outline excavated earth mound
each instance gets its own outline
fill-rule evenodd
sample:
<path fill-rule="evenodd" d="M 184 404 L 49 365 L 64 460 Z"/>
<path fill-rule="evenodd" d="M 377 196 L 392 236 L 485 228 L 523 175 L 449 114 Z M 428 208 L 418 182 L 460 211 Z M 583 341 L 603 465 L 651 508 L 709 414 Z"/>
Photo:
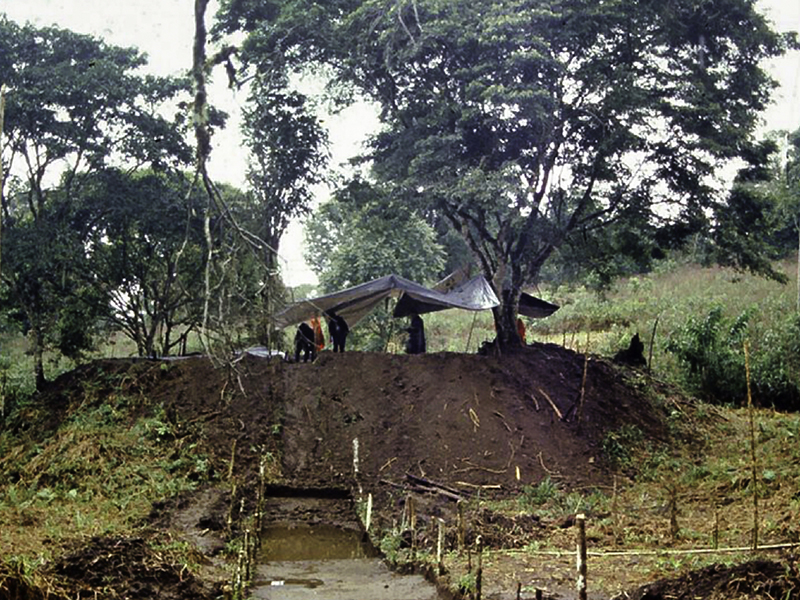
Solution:
<path fill-rule="evenodd" d="M 445 353 L 414 355 L 350 352 L 342 354 L 322 353 L 314 363 L 290 363 L 244 355 L 232 367 L 215 368 L 210 361 L 199 356 L 166 362 L 118 359 L 99 361 L 63 377 L 53 387 L 69 390 L 75 378 L 89 377 L 91 370 L 121 377 L 123 392 L 139 394 L 153 405 L 161 405 L 177 427 L 201 426 L 206 448 L 220 472 L 226 470 L 235 441 L 237 469 L 257 469 L 259 452 L 279 451 L 286 486 L 300 488 L 373 488 L 406 482 L 409 476 L 468 493 L 480 488 L 499 493 L 509 493 L 553 475 L 567 487 L 599 484 L 606 480 L 601 444 L 608 432 L 634 425 L 651 440 L 666 441 L 665 417 L 637 387 L 635 377 L 600 359 L 580 355 L 556 345 L 538 344 L 502 357 Z"/>
<path fill-rule="evenodd" d="M 580 355 L 556 345 L 535 344 L 510 354 L 489 356 L 445 353 L 414 355 L 350 352 L 339 354 L 324 352 L 312 363 L 291 363 L 243 353 L 232 364 L 220 365 L 200 356 L 169 360 L 113 359 L 96 361 L 60 377 L 41 398 L 48 405 L 51 427 L 55 427 L 89 383 L 95 399 L 113 393 L 141 398 L 142 415 L 160 406 L 178 436 L 189 431 L 200 441 L 217 476 L 225 479 L 231 468 L 252 499 L 260 461 L 267 454 L 280 457 L 281 479 L 270 488 L 272 496 L 308 494 L 348 499 L 371 492 L 375 498 L 374 523 L 387 526 L 400 517 L 409 490 L 422 498 L 419 513 L 431 517 L 455 510 L 455 500 L 479 493 L 484 497 L 509 496 L 548 477 L 567 490 L 609 484 L 602 444 L 609 432 L 635 425 L 651 441 L 668 441 L 664 409 L 643 391 L 648 387 L 641 373 L 619 369 L 602 359 Z M 232 504 L 226 492 L 212 486 L 172 502 L 158 503 L 151 514 L 151 525 L 183 529 L 209 557 L 221 551 L 225 509 Z M 525 544 L 541 526 L 533 515 L 515 523 L 489 510 L 472 523 L 488 545 Z M 167 566 L 156 564 L 152 580 L 138 570 L 134 575 L 144 595 L 158 589 L 160 597 L 202 597 L 194 583 L 174 578 Z M 63 576 L 94 578 L 102 576 L 91 556 L 105 556 L 112 572 L 114 552 L 89 548 L 66 557 L 56 565 Z M 96 541 L 97 549 L 104 544 L 140 548 L 139 541 Z M 133 566 L 149 564 L 145 557 Z M 169 593 L 158 587 L 172 585 Z"/>

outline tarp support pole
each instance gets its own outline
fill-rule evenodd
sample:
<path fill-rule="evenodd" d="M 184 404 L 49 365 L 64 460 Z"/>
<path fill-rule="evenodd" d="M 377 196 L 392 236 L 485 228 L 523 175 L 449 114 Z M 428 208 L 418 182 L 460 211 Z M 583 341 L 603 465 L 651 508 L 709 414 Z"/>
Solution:
<path fill-rule="evenodd" d="M 477 311 L 474 311 L 474 313 L 473 320 L 471 325 L 465 350 L 465 353 L 468 353 L 471 342 L 471 339 L 472 335 L 475 325 L 477 317 Z"/>

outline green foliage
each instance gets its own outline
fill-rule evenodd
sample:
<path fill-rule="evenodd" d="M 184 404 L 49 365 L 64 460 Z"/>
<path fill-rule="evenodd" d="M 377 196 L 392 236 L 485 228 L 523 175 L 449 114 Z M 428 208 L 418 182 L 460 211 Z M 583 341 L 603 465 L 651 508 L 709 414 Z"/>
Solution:
<path fill-rule="evenodd" d="M 438 279 L 444 264 L 444 251 L 437 242 L 434 230 L 413 209 L 399 201 L 390 202 L 383 189 L 355 179 L 333 199 L 322 205 L 309 219 L 306 229 L 306 257 L 319 277 L 322 291 L 330 292 L 391 274 L 422 283 Z M 384 351 L 397 332 L 398 325 L 391 315 L 392 306 L 388 303 L 377 308 L 352 333 L 352 343 L 365 350 Z"/>
<path fill-rule="evenodd" d="M 411 208 L 400 201 L 393 201 L 381 188 L 356 179 L 312 215 L 306 227 L 306 257 L 319 277 L 322 291 L 329 292 L 393 273 L 412 280 L 425 282 L 438 277 L 443 266 L 443 253 L 435 238 L 432 228 Z"/>
<path fill-rule="evenodd" d="M 92 268 L 90 253 L 94 242 L 108 232 L 98 225 L 98 214 L 85 204 L 85 184 L 112 164 L 147 164 L 159 171 L 191 159 L 191 152 L 183 140 L 182 123 L 165 117 L 164 105 L 186 89 L 182 80 L 143 76 L 136 72 L 145 60 L 137 50 L 110 46 L 97 39 L 52 27 L 19 26 L 2 16 L 0 20 L 2 66 L 0 81 L 7 89 L 2 157 L 7 178 L 3 186 L 3 242 L 4 308 L 23 316 L 24 327 L 30 334 L 37 388 L 44 384 L 43 352 L 55 348 L 71 358 L 78 358 L 92 347 L 93 335 L 101 317 L 108 312 L 111 285 Z M 114 192 L 106 190 L 106 205 L 114 205 Z"/>
<path fill-rule="evenodd" d="M 715 306 L 704 318 L 690 316 L 685 326 L 671 337 L 667 350 L 676 355 L 683 370 L 686 381 L 692 390 L 706 398 L 719 403 L 729 403 L 740 404 L 746 397 L 746 384 L 744 366 L 743 344 L 747 336 L 747 325 L 751 315 L 750 311 L 745 312 L 735 319 L 725 318 L 722 306 Z"/>
<path fill-rule="evenodd" d="M 534 486 L 528 485 L 523 487 L 522 493 L 519 497 L 519 502 L 522 508 L 527 509 L 540 507 L 555 497 L 559 490 L 557 486 L 549 476 L 548 476 Z"/>
<path fill-rule="evenodd" d="M 626 468 L 631 466 L 635 451 L 641 444 L 644 438 L 642 431 L 635 425 L 625 425 L 618 429 L 607 433 L 604 437 L 602 444 L 603 455 L 614 468 Z"/>
<path fill-rule="evenodd" d="M 261 237 L 273 250 L 277 251 L 280 240 L 291 220 L 307 213 L 312 203 L 314 187 L 323 181 L 322 170 L 327 164 L 327 134 L 320 121 L 313 113 L 313 107 L 308 99 L 297 92 L 282 89 L 285 81 L 258 77 L 252 83 L 247 105 L 243 113 L 244 119 L 243 130 L 250 153 L 247 177 L 249 186 L 255 201 L 252 231 Z M 272 270 L 277 266 L 277 254 L 268 250 L 264 259 Z"/>
<path fill-rule="evenodd" d="M 193 489 L 213 476 L 208 459 L 192 435 L 178 429 L 159 408 L 144 418 L 135 418 L 141 411 L 141 400 L 115 394 L 98 397 L 94 386 L 86 386 L 82 402 L 67 410 L 67 416 L 55 430 L 48 432 L 41 424 L 47 420 L 47 408 L 34 402 L 19 406 L 6 419 L 0 435 L 0 451 L 4 457 L 0 467 L 0 519 L 8 525 L 4 541 L 27 539 L 30 534 L 17 516 L 23 513 L 30 516 L 28 526 L 46 527 L 46 534 L 37 537 L 59 543 L 80 536 L 111 534 L 138 526 L 151 509 L 152 503 Z M 35 423 L 38 435 L 35 439 L 18 426 L 21 422 Z M 30 548 L 20 542 L 16 552 L 21 555 Z"/>
<path fill-rule="evenodd" d="M 516 341 L 514 308 L 523 286 L 535 281 L 555 250 L 570 242 L 574 256 L 589 256 L 603 286 L 612 276 L 629 271 L 637 260 L 608 262 L 603 243 L 647 262 L 648 244 L 636 241 L 670 213 L 668 225 L 693 233 L 709 226 L 708 212 L 718 196 L 710 181 L 715 169 L 744 154 L 754 154 L 750 138 L 773 85 L 761 64 L 784 51 L 790 41 L 776 33 L 748 0 L 724 0 L 713 4 L 682 0 L 665 5 L 527 0 L 485 3 L 461 0 L 397 3 L 384 0 L 320 3 L 291 0 L 257 7 L 251 2 L 225 2 L 218 30 L 247 35 L 241 59 L 256 72 L 278 73 L 325 64 L 335 82 L 380 104 L 383 129 L 373 138 L 368 158 L 375 179 L 427 215 L 436 215 L 458 231 L 505 302 L 495 313 L 500 344 Z M 593 237 L 588 248 L 578 242 Z M 608 236 L 594 233 L 608 228 Z"/>
<path fill-rule="evenodd" d="M 743 345 L 750 335 L 749 323 L 757 312 L 755 308 L 748 309 L 735 318 L 725 317 L 721 306 L 716 306 L 702 319 L 690 316 L 685 325 L 672 336 L 666 348 L 678 358 L 684 381 L 693 392 L 715 403 L 745 404 L 747 400 L 747 383 Z M 800 360 L 800 317 L 794 313 L 776 320 L 751 346 L 750 364 L 753 401 L 757 404 L 795 411 L 800 408 L 800 391 L 797 370 Z"/>

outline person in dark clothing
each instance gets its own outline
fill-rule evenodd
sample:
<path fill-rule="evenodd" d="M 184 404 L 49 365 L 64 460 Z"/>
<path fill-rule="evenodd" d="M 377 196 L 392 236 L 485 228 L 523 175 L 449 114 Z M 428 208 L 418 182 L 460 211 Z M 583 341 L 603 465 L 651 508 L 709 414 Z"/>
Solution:
<path fill-rule="evenodd" d="M 426 341 L 424 329 L 424 323 L 421 317 L 417 313 L 411 317 L 410 327 L 406 329 L 409 335 L 406 347 L 406 352 L 409 354 L 417 354 L 426 352 Z"/>
<path fill-rule="evenodd" d="M 331 310 L 328 314 L 328 322 L 329 334 L 331 338 L 334 352 L 344 352 L 346 339 L 349 332 L 349 328 L 344 318 L 338 315 Z"/>
<path fill-rule="evenodd" d="M 645 347 L 637 332 L 632 338 L 628 348 L 619 351 L 613 356 L 613 361 L 617 363 L 638 367 L 643 367 L 647 366 L 647 361 L 643 353 Z"/>
<path fill-rule="evenodd" d="M 314 331 L 310 325 L 302 322 L 299 326 L 295 336 L 295 362 L 299 362 L 301 352 L 303 355 L 303 362 L 307 362 L 310 358 L 312 362 L 316 357 L 316 348 Z"/>

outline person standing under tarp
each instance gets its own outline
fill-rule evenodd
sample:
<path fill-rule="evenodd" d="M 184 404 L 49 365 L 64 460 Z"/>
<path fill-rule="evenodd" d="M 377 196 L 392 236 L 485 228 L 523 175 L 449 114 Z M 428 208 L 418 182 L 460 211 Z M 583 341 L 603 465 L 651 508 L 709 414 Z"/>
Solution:
<path fill-rule="evenodd" d="M 527 345 L 526 338 L 526 328 L 524 323 L 522 319 L 518 317 L 517 320 L 517 328 L 518 334 L 520 338 L 521 343 L 523 346 Z"/>
<path fill-rule="evenodd" d="M 311 325 L 313 329 L 314 333 L 314 340 L 317 353 L 323 350 L 325 346 L 325 337 L 322 330 L 321 323 L 319 317 L 315 316 L 311 320 Z"/>
<path fill-rule="evenodd" d="M 328 313 L 328 322 L 329 334 L 331 338 L 334 352 L 344 352 L 345 348 L 346 338 L 349 332 L 349 328 L 344 318 L 338 315 L 333 310 Z"/>
<path fill-rule="evenodd" d="M 406 352 L 409 354 L 418 354 L 426 352 L 426 341 L 424 329 L 424 323 L 422 319 L 418 314 L 414 314 L 411 318 L 410 327 L 406 329 L 409 335 L 406 347 Z"/>

